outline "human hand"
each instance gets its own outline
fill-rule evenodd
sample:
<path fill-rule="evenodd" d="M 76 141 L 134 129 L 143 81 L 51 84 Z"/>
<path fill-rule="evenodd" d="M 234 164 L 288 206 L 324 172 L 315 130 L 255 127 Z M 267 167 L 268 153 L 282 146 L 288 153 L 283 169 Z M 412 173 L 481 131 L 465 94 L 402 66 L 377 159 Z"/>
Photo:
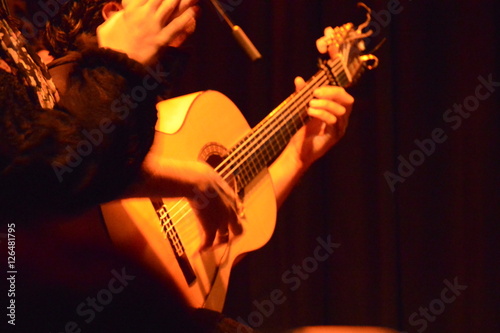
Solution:
<path fill-rule="evenodd" d="M 198 162 L 194 162 L 187 165 L 183 165 L 191 188 L 191 194 L 186 196 L 199 219 L 205 232 L 205 239 L 201 249 L 207 249 L 213 244 L 217 237 L 217 242 L 228 242 L 230 230 L 234 236 L 242 233 L 242 227 L 240 223 L 240 219 L 242 215 L 242 204 L 238 196 L 235 192 L 223 178 L 206 163 Z"/>
<path fill-rule="evenodd" d="M 291 140 L 291 146 L 295 147 L 296 157 L 301 167 L 307 167 L 323 155 L 335 144 L 342 138 L 345 133 L 352 108 L 354 102 L 354 98 L 346 92 L 344 88 L 336 86 L 324 86 L 316 89 L 313 93 L 313 98 L 310 102 L 307 112 L 311 119 Z M 333 27 L 327 27 L 324 31 L 324 36 L 320 38 L 316 41 L 317 50 L 321 53 L 331 52 L 330 56 L 334 58 L 333 49 L 329 47 L 333 33 Z M 301 77 L 297 77 L 294 82 L 297 91 L 301 89 L 305 86 L 305 82 Z"/>
<path fill-rule="evenodd" d="M 314 98 L 309 104 L 307 112 L 310 117 L 309 122 L 295 134 L 290 143 L 290 146 L 295 148 L 296 158 L 300 166 L 306 168 L 322 156 L 335 144 L 342 138 L 345 133 L 354 100 L 354 98 L 341 87 L 333 86 L 324 86 L 316 89 L 313 93 Z M 295 80 L 296 89 L 299 90 L 304 87 L 305 83 L 302 78 L 298 77 Z"/>
<path fill-rule="evenodd" d="M 97 34 L 99 46 L 108 48 L 125 53 L 131 58 L 145 65 L 153 62 L 160 48 L 167 45 L 178 46 L 194 31 L 198 13 L 197 0 L 130 0 L 122 2 L 123 9 L 118 11 L 97 28 Z"/>
<path fill-rule="evenodd" d="M 228 183 L 211 167 L 206 163 L 198 161 L 189 161 L 167 158 L 161 150 L 157 151 L 153 148 L 143 162 L 140 175 L 122 196 L 123 199 L 143 197 L 150 198 L 177 198 L 181 197 L 186 198 L 197 217 L 205 233 L 205 238 L 200 250 L 207 249 L 215 242 L 220 243 L 227 242 L 230 236 L 229 231 L 234 235 L 239 235 L 243 231 L 240 221 L 243 217 L 242 210 L 242 204 L 238 196 Z"/>

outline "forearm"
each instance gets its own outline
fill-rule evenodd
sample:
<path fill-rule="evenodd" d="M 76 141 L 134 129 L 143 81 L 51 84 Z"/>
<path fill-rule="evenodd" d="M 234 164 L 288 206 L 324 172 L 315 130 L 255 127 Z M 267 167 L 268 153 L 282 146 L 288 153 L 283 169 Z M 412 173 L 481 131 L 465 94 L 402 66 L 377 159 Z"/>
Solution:
<path fill-rule="evenodd" d="M 123 197 L 192 197 L 196 195 L 198 190 L 198 186 L 202 186 L 201 176 L 202 170 L 196 170 L 201 165 L 164 158 L 155 157 L 150 155 L 145 159 L 138 181 L 129 188 Z M 307 169 L 308 167 L 298 160 L 294 148 L 289 146 L 284 151 L 269 168 L 269 170 L 275 190 L 278 208 L 280 207 Z"/>
<path fill-rule="evenodd" d="M 230 229 L 234 235 L 238 235 L 243 231 L 239 222 L 240 210 L 237 196 L 223 179 L 206 163 L 175 160 L 155 155 L 150 153 L 146 158 L 142 166 L 141 175 L 136 182 L 122 198 L 145 197 L 153 198 L 164 197 L 186 197 L 205 231 L 205 241 L 202 248 L 206 248 L 212 245 L 218 232 L 220 236 L 228 237 Z"/>
<path fill-rule="evenodd" d="M 272 179 L 275 191 L 278 209 L 282 205 L 294 187 L 309 167 L 298 159 L 293 147 L 289 145 L 268 169 Z"/>
<path fill-rule="evenodd" d="M 124 195 L 124 197 L 191 197 L 195 195 L 196 188 L 196 175 L 192 170 L 192 166 L 188 165 L 190 163 L 154 156 L 150 154 L 146 158 L 143 163 L 140 174 L 137 180 Z"/>

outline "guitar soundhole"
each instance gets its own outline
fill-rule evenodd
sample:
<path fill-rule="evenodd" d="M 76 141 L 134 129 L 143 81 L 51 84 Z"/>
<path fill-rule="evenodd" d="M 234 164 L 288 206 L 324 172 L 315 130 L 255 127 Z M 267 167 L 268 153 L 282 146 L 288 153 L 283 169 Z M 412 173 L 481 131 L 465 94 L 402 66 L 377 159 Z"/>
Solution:
<path fill-rule="evenodd" d="M 199 155 L 199 160 L 204 161 L 209 164 L 212 168 L 216 168 L 224 159 L 228 154 L 227 149 L 223 146 L 219 144 L 214 142 L 210 142 L 203 146 Z"/>
<path fill-rule="evenodd" d="M 225 147 L 218 143 L 214 142 L 210 142 L 203 146 L 200 152 L 198 159 L 207 163 L 214 169 L 221 164 L 228 155 L 228 151 Z M 240 189 L 236 187 L 237 182 L 235 182 L 237 177 L 234 173 L 230 172 L 229 174 L 226 173 L 224 177 L 228 184 L 237 191 L 240 198 L 244 198 L 244 189 L 242 188 Z"/>
<path fill-rule="evenodd" d="M 217 167 L 217 165 L 218 165 L 222 162 L 224 158 L 222 156 L 216 155 L 210 155 L 206 160 L 207 163 L 213 168 Z"/>

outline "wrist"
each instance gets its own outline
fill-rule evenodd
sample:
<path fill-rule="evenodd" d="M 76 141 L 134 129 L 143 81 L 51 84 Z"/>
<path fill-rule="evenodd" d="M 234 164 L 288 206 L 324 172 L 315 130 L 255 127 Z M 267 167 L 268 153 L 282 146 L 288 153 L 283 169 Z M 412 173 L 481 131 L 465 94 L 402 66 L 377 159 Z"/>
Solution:
<path fill-rule="evenodd" d="M 309 156 L 303 152 L 295 145 L 289 144 L 282 154 L 287 164 L 292 168 L 300 175 L 304 174 L 308 170 L 312 163 L 313 162 L 303 156 Z"/>
<path fill-rule="evenodd" d="M 301 158 L 301 155 L 294 145 L 288 145 L 285 149 L 280 156 L 280 164 L 284 166 L 289 171 L 291 178 L 300 178 L 309 168 L 311 164 Z"/>
<path fill-rule="evenodd" d="M 309 167 L 304 162 L 293 145 L 288 145 L 275 162 L 268 168 L 274 185 L 278 208 L 280 207 L 294 187 Z"/>

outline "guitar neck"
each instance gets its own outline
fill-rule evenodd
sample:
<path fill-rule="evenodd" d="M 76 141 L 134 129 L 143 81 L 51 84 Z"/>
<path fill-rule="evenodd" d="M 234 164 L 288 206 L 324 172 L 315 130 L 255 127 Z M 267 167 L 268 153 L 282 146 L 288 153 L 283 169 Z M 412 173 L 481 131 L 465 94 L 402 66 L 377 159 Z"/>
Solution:
<path fill-rule="evenodd" d="M 237 182 L 238 189 L 242 189 L 253 180 L 256 175 L 266 167 L 270 165 L 286 146 L 292 137 L 309 119 L 307 112 L 308 105 L 313 97 L 313 93 L 316 88 L 327 85 L 347 86 L 352 81 L 339 59 L 326 61 L 320 64 L 321 69 L 307 81 L 305 87 L 291 95 L 256 126 L 230 150 L 229 154 L 222 163 L 217 166 L 216 170 L 225 180 L 230 179 Z"/>

